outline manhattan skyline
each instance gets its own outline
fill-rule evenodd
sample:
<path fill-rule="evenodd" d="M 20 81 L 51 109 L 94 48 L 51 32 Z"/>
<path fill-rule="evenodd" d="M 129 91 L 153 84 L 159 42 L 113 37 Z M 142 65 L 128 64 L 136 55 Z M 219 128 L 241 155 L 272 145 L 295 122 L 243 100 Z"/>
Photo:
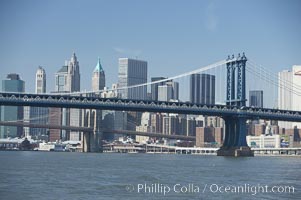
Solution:
<path fill-rule="evenodd" d="M 168 77 L 195 69 L 225 58 L 229 54 L 241 52 L 246 52 L 249 58 L 268 68 L 276 73 L 285 69 L 290 69 L 293 64 L 300 64 L 301 50 L 301 26 L 299 22 L 301 3 L 297 1 L 246 1 L 242 2 L 233 0 L 224 2 L 212 1 L 136 1 L 132 0 L 124 1 L 83 1 L 79 0 L 53 1 L 45 1 L 29 0 L 25 1 L 11 0 L 13 1 L 3 0 L 0 4 L 0 23 L 2 28 L 0 38 L 0 60 L 1 80 L 5 79 L 8 73 L 18 73 L 26 83 L 26 92 L 34 92 L 34 77 L 38 66 L 43 66 L 47 75 L 47 91 L 54 91 L 54 75 L 64 64 L 74 51 L 78 57 L 80 67 L 82 90 L 91 90 L 91 78 L 99 56 L 108 80 L 105 85 L 109 87 L 118 81 L 118 58 L 122 57 L 137 58 L 148 62 L 148 82 L 150 77 L 161 76 Z"/>

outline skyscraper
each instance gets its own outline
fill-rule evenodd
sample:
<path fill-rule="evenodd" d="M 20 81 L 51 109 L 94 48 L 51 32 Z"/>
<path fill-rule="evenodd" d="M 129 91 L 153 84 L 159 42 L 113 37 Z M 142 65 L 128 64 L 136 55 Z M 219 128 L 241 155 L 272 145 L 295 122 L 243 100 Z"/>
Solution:
<path fill-rule="evenodd" d="M 81 91 L 80 90 L 80 76 L 79 63 L 75 54 L 74 52 L 73 54 L 70 61 L 68 63 L 68 77 L 67 81 L 68 87 L 68 91 L 73 92 Z"/>
<path fill-rule="evenodd" d="M 105 94 L 106 92 L 99 93 L 98 91 L 100 90 L 104 90 L 105 88 L 105 73 L 100 62 L 100 58 L 98 58 L 98 61 L 96 66 L 93 72 L 92 79 L 92 91 L 96 92 L 96 94 L 106 95 Z M 96 127 L 100 128 L 103 126 L 102 119 L 102 115 L 103 111 L 101 110 L 93 110 L 95 111 L 96 123 L 98 126 Z M 97 134 L 95 135 L 93 135 L 95 143 L 95 147 L 99 145 L 99 138 Z M 107 138 L 111 138 L 110 136 L 106 134 Z M 109 124 L 113 125 L 112 122 Z M 109 119 L 108 117 L 105 119 Z M 111 114 L 110 116 L 112 117 Z M 107 123 L 106 125 L 108 125 Z"/>
<path fill-rule="evenodd" d="M 289 84 L 292 82 L 293 76 L 292 72 L 288 70 L 284 70 L 284 71 L 278 73 L 278 82 L 279 80 L 278 86 L 279 84 L 278 91 L 278 108 L 280 109 L 284 109 L 291 110 L 292 108 L 292 90 L 291 92 L 292 86 Z"/>
<path fill-rule="evenodd" d="M 163 117 L 163 134 L 170 135 L 174 135 L 178 134 L 178 130 L 179 122 L 178 115 L 171 115 Z"/>
<path fill-rule="evenodd" d="M 292 110 L 301 111 L 301 97 L 296 93 L 300 93 L 301 89 L 301 65 L 295 65 L 293 66 L 292 67 L 292 71 L 286 70 L 279 72 L 278 77 L 279 84 L 278 91 L 278 107 L 279 109 Z M 301 129 L 301 123 L 285 122 L 281 121 L 278 123 L 279 127 L 288 129 L 292 128 L 296 126 Z"/>
<path fill-rule="evenodd" d="M 168 85 L 162 85 L 158 86 L 158 101 L 170 101 L 171 98 L 172 100 L 172 88 L 173 90 L 172 86 Z"/>
<path fill-rule="evenodd" d="M 172 99 L 175 100 L 179 100 L 179 83 L 172 80 L 167 80 L 169 81 L 165 81 L 158 83 L 152 84 L 151 87 L 151 92 L 152 100 L 158 101 L 168 101 Z M 151 80 L 153 81 L 151 82 L 167 79 L 163 77 L 154 77 Z"/>
<path fill-rule="evenodd" d="M 192 74 L 190 77 L 190 101 L 191 103 L 204 104 L 214 104 L 215 102 L 215 77 L 214 75 L 204 74 Z"/>
<path fill-rule="evenodd" d="M 2 80 L 2 91 L 5 92 L 25 92 L 25 83 L 22 79 L 21 81 L 19 74 L 8 74 L 6 80 Z M 23 120 L 23 117 L 24 111 L 22 106 L 1 106 L 1 121 L 16 121 Z M 19 127 L 1 126 L 0 129 L 0 138 L 9 137 L 21 137 L 23 133 L 23 127 Z"/>
<path fill-rule="evenodd" d="M 40 66 L 39 66 L 37 71 L 36 74 L 36 81 L 35 88 L 36 94 L 46 93 L 46 73 L 44 69 Z"/>
<path fill-rule="evenodd" d="M 55 92 L 75 92 L 80 91 L 80 78 L 79 63 L 75 54 L 74 52 L 70 60 L 71 61 L 65 62 L 67 63 L 63 66 L 61 68 L 55 75 L 56 79 L 55 80 Z"/>
<path fill-rule="evenodd" d="M 80 91 L 80 76 L 79 63 L 74 52 L 69 62 L 68 60 L 55 75 L 55 93 L 65 93 L 76 92 Z M 70 109 L 62 108 L 64 109 L 56 108 L 49 108 L 49 123 L 59 125 L 81 126 L 81 113 L 79 109 Z M 51 141 L 55 141 L 59 138 L 68 139 L 68 136 L 75 138 L 79 138 L 79 132 L 70 132 L 70 134 L 64 130 L 60 131 L 61 130 L 56 130 L 50 129 L 50 135 L 49 137 Z M 57 117 L 51 117 L 55 115 Z M 76 135 L 73 137 L 74 133 Z"/>
<path fill-rule="evenodd" d="M 291 89 L 292 87 L 289 83 L 293 82 L 292 81 L 292 76 L 293 76 L 292 72 L 288 70 L 284 70 L 284 71 L 278 73 L 278 97 L 278 108 L 281 109 L 291 110 L 292 108 L 292 93 Z M 278 123 L 279 127 L 283 128 L 288 129 L 292 128 L 292 122 L 283 121 L 279 121 Z"/>
<path fill-rule="evenodd" d="M 119 61 L 118 84 L 120 88 L 136 85 L 146 83 L 147 81 L 147 62 L 145 61 L 138 60 L 127 58 L 119 58 Z M 142 99 L 142 100 L 147 98 L 147 87 L 145 86 L 141 86 L 143 87 L 138 87 L 130 88 L 123 90 L 121 90 L 121 94 L 122 98 L 135 99 Z"/>
<path fill-rule="evenodd" d="M 100 62 L 100 58 L 98 58 L 98 61 L 96 66 L 93 72 L 92 79 L 92 89 L 95 93 L 95 91 L 103 90 L 105 87 L 105 73 Z"/>
<path fill-rule="evenodd" d="M 295 65 L 292 67 L 293 79 L 293 83 L 294 89 L 298 88 L 298 91 L 300 95 L 301 87 L 301 65 Z M 301 111 L 301 96 L 296 94 L 296 92 L 292 93 L 292 109 L 295 110 Z M 300 128 L 301 123 L 298 123 L 298 128 Z M 295 124 L 294 122 L 293 124 Z"/>
<path fill-rule="evenodd" d="M 159 83 L 155 83 L 151 85 L 151 97 L 152 97 L 151 99 L 155 101 L 158 101 L 158 87 L 162 85 L 164 85 L 165 82 L 161 82 Z M 152 77 L 151 79 L 151 83 L 152 82 L 163 80 L 167 78 L 164 77 Z"/>
<path fill-rule="evenodd" d="M 263 91 L 261 90 L 252 90 L 254 91 L 249 91 L 249 106 L 258 107 L 262 108 L 263 106 Z"/>
<path fill-rule="evenodd" d="M 179 100 L 179 83 L 175 81 L 171 80 L 170 80 L 166 82 L 165 83 L 165 84 L 172 87 L 172 99 L 177 100 Z"/>
<path fill-rule="evenodd" d="M 46 124 L 48 123 L 48 119 L 49 109 L 44 107 L 30 107 L 30 123 L 41 124 Z M 36 86 L 35 90 L 37 94 L 47 93 L 46 92 L 46 73 L 44 69 L 40 66 L 39 66 L 37 70 L 36 75 L 35 86 Z M 46 135 L 47 133 L 47 129 L 43 128 L 30 128 L 29 134 L 32 136 Z"/>

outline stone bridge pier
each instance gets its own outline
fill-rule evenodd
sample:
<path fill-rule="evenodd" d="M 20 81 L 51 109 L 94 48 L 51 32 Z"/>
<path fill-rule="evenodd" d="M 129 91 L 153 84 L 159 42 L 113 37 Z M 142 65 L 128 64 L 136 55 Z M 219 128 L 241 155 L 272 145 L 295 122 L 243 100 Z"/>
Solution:
<path fill-rule="evenodd" d="M 93 128 L 93 132 L 83 132 L 82 135 L 82 151 L 85 152 L 102 152 L 102 142 L 103 134 L 101 131 L 102 123 L 101 125 L 102 117 L 102 112 L 101 110 L 89 109 L 84 109 L 83 111 L 82 118 L 83 126 Z"/>

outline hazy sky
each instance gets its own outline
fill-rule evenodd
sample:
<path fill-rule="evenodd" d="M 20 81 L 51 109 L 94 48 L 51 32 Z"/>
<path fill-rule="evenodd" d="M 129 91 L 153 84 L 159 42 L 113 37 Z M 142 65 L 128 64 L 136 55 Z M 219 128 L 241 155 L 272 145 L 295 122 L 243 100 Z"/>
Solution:
<path fill-rule="evenodd" d="M 222 1 L 188 0 L 64 0 L 0 0 L 0 79 L 4 79 L 8 73 L 19 73 L 26 83 L 26 92 L 34 92 L 34 85 L 35 73 L 39 64 L 45 68 L 47 75 L 47 91 L 54 91 L 54 74 L 75 51 L 80 62 L 81 80 L 82 89 L 91 90 L 91 76 L 99 55 L 106 74 L 108 86 L 117 81 L 118 69 L 118 57 L 125 57 L 137 58 L 148 61 L 148 76 L 170 76 L 180 74 L 223 59 L 229 54 L 243 52 L 250 58 L 268 67 L 276 72 L 290 67 L 294 64 L 301 64 L 301 1 L 295 0 L 252 0 L 248 1 L 236 0 Z"/>

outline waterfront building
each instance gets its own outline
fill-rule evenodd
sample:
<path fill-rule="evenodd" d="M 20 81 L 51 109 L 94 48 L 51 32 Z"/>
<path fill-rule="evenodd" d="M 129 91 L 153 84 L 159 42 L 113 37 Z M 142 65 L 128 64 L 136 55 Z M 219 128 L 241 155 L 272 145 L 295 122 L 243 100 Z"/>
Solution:
<path fill-rule="evenodd" d="M 151 120 L 150 124 L 151 123 L 150 125 L 153 127 L 154 127 L 156 133 L 163 133 L 163 117 L 164 115 L 160 113 L 152 113 L 151 116 Z"/>
<path fill-rule="evenodd" d="M 204 119 L 205 122 L 204 127 L 210 126 L 211 127 L 223 127 L 225 126 L 225 122 L 224 122 L 223 118 L 214 116 L 205 116 Z"/>
<path fill-rule="evenodd" d="M 8 74 L 6 79 L 2 81 L 2 91 L 5 92 L 25 92 L 25 83 L 20 77 L 18 74 L 12 73 L 13 74 Z M 23 120 L 24 116 L 24 110 L 22 106 L 1 106 L 1 111 L 0 120 L 3 121 L 16 121 Z M 22 127 L 1 126 L 0 127 L 0 138 L 13 137 L 21 137 L 23 134 L 23 127 Z"/>
<path fill-rule="evenodd" d="M 187 124 L 186 130 L 186 134 L 184 135 L 189 136 L 195 136 L 196 134 L 196 129 L 197 125 L 196 127 L 196 122 L 195 118 L 188 118 L 187 121 L 186 126 Z"/>
<path fill-rule="evenodd" d="M 174 135 L 178 134 L 179 121 L 178 116 L 178 115 L 169 114 L 171 115 L 163 117 L 163 134 L 170 135 Z"/>
<path fill-rule="evenodd" d="M 190 77 L 190 89 L 189 87 L 190 95 L 190 101 L 191 103 L 202 104 L 215 104 L 215 77 L 214 75 L 204 74 L 192 74 Z"/>
<path fill-rule="evenodd" d="M 23 122 L 26 123 L 30 123 L 30 113 L 31 107 L 27 106 L 24 106 L 23 109 Z M 30 128 L 28 127 L 23 127 L 23 131 L 22 136 L 23 138 L 23 136 L 26 137 L 30 136 Z"/>
<path fill-rule="evenodd" d="M 113 129 L 115 130 L 116 128 L 114 127 L 115 119 L 115 111 L 103 110 L 102 113 L 102 125 L 103 129 L 108 130 Z M 103 132 L 103 140 L 107 140 L 109 141 L 114 139 L 114 134 L 109 133 L 105 132 Z"/>
<path fill-rule="evenodd" d="M 154 132 L 154 127 L 147 125 L 143 124 L 145 125 L 136 126 L 136 131 L 139 132 L 152 132 L 150 133 Z M 142 143 L 147 143 L 148 140 L 149 142 L 149 137 L 147 136 L 141 136 L 137 135 L 135 140 L 137 141 L 135 142 Z"/>
<path fill-rule="evenodd" d="M 49 107 L 49 124 L 60 125 L 62 124 L 62 109 L 60 108 L 51 107 L 50 109 Z M 49 129 L 49 141 L 51 142 L 55 142 L 60 140 L 61 138 L 61 130 L 57 129 Z"/>
<path fill-rule="evenodd" d="M 254 135 L 257 136 L 261 136 L 259 135 L 265 134 L 266 126 L 265 124 L 254 124 L 255 130 Z"/>
<path fill-rule="evenodd" d="M 293 136 L 285 135 L 260 135 L 258 136 L 247 136 L 247 144 L 252 148 L 278 148 L 289 147 L 293 147 Z"/>
<path fill-rule="evenodd" d="M 224 131 L 222 127 L 196 127 L 196 147 L 212 147 L 221 146 L 223 142 L 223 131 Z"/>
<path fill-rule="evenodd" d="M 301 129 L 299 129 L 296 127 L 289 129 L 285 129 L 284 134 L 287 135 L 292 136 L 294 141 L 294 147 L 297 146 L 301 147 Z"/>

